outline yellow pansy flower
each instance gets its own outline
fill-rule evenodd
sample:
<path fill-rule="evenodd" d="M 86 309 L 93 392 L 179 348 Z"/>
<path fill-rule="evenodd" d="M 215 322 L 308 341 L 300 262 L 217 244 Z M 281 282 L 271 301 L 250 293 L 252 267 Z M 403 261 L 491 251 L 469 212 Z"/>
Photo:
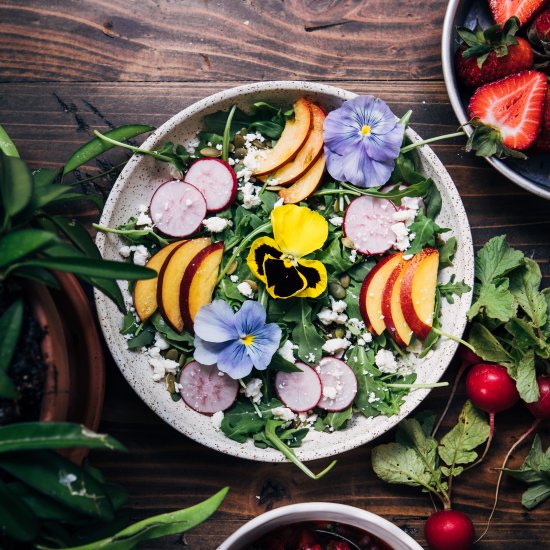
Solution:
<path fill-rule="evenodd" d="M 253 242 L 247 258 L 247 264 L 254 275 L 264 283 L 270 296 L 274 298 L 307 297 L 318 297 L 327 287 L 327 271 L 322 262 L 303 258 L 322 247 L 328 236 L 328 224 L 324 217 L 308 208 L 290 204 L 277 207 L 271 212 L 271 222 L 273 230 L 273 237 L 260 237 Z"/>

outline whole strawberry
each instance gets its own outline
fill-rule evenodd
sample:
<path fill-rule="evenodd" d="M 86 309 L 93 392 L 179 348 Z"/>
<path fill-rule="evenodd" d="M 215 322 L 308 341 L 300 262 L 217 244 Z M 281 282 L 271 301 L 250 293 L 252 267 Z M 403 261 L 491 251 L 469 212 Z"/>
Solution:
<path fill-rule="evenodd" d="M 541 54 L 550 55 L 550 9 L 547 9 L 539 14 L 531 26 L 528 35 L 529 40 L 538 53 Z"/>
<path fill-rule="evenodd" d="M 504 25 L 496 24 L 483 31 L 478 22 L 475 29 L 460 28 L 456 29 L 464 42 L 455 54 L 455 64 L 458 77 L 463 84 L 470 88 L 476 88 L 482 85 L 502 78 L 511 74 L 532 68 L 534 61 L 533 51 L 528 41 L 514 35 L 519 29 L 519 20 L 515 17 L 511 17 Z"/>

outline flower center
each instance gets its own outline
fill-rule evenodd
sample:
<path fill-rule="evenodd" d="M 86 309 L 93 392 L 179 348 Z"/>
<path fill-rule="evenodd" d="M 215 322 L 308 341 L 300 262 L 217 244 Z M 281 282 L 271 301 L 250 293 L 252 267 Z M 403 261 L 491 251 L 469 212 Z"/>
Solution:
<path fill-rule="evenodd" d="M 368 136 L 371 134 L 371 126 L 367 125 L 363 125 L 360 131 L 360 135 L 363 137 Z"/>
<path fill-rule="evenodd" d="M 254 335 L 247 335 L 242 338 L 241 339 L 242 343 L 248 346 L 252 345 L 253 341 L 254 341 L 255 337 Z"/>

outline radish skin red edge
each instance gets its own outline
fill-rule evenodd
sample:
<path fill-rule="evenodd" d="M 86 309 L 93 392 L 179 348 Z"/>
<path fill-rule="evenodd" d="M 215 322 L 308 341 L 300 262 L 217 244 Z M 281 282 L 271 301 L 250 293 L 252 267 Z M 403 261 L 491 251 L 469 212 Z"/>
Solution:
<path fill-rule="evenodd" d="M 317 372 L 311 367 L 304 363 L 297 362 L 296 366 L 301 369 L 301 372 L 286 373 L 281 371 L 277 372 L 275 379 L 275 386 L 279 399 L 291 410 L 297 413 L 306 412 L 316 407 L 322 396 L 322 387 L 320 378 Z"/>
<path fill-rule="evenodd" d="M 205 198 L 195 186 L 178 180 L 173 180 L 164 183 L 155 191 L 150 204 L 150 216 L 156 227 L 164 234 L 172 237 L 181 238 L 196 233 L 205 217 L 207 209 Z"/>
<path fill-rule="evenodd" d="M 220 159 L 214 158 L 202 158 L 194 162 L 190 167 L 184 177 L 184 182 L 188 183 L 196 187 L 203 195 L 206 201 L 206 205 L 208 213 L 218 213 L 228 208 L 235 199 L 238 186 L 236 174 L 232 167 L 226 162 Z"/>
<path fill-rule="evenodd" d="M 210 415 L 228 409 L 235 401 L 238 395 L 239 385 L 238 381 L 225 374 L 221 377 L 216 365 L 205 366 L 195 361 L 191 361 L 181 371 L 179 382 L 181 385 L 180 393 L 185 403 L 190 407 L 201 414 Z"/>
<path fill-rule="evenodd" d="M 353 200 L 348 206 L 345 212 L 343 226 L 344 235 L 352 241 L 358 252 L 368 255 L 382 254 L 391 248 L 395 243 L 396 236 L 391 227 L 395 222 L 393 215 L 397 210 L 395 206 L 390 200 L 363 195 Z"/>
<path fill-rule="evenodd" d="M 356 377 L 351 367 L 341 360 L 331 357 L 325 357 L 320 362 L 316 370 L 320 378 L 323 390 L 322 396 L 317 406 L 322 409 L 331 412 L 336 412 L 344 410 L 350 406 L 353 402 L 357 393 L 358 386 Z"/>

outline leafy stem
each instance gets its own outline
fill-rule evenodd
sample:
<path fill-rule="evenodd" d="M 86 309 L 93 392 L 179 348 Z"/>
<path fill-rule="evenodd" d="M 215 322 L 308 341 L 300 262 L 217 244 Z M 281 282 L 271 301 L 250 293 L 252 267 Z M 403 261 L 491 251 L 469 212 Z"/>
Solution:
<path fill-rule="evenodd" d="M 423 140 L 413 143 L 401 148 L 401 153 L 406 153 L 418 147 L 431 143 L 444 140 L 463 136 L 467 134 L 463 131 L 453 133 L 435 137 Z"/>
<path fill-rule="evenodd" d="M 229 155 L 229 151 L 230 133 L 231 125 L 236 109 L 236 105 L 233 105 L 229 113 L 224 130 L 223 134 L 222 149 L 222 158 L 226 163 Z"/>
<path fill-rule="evenodd" d="M 216 281 L 216 286 L 221 281 L 227 272 L 229 268 L 249 242 L 255 238 L 258 235 L 267 231 L 271 229 L 271 222 L 266 222 L 258 227 L 246 236 L 235 249 L 233 253 L 222 269 Z"/>
<path fill-rule="evenodd" d="M 283 442 L 276 434 L 276 428 L 281 425 L 281 421 L 268 420 L 266 424 L 265 431 L 266 438 L 289 460 L 307 475 L 311 478 L 317 480 L 321 478 L 331 470 L 338 461 L 333 460 L 327 467 L 318 474 L 314 474 L 303 462 L 299 460 L 294 451 Z"/>
<path fill-rule="evenodd" d="M 116 229 L 103 226 L 96 224 L 91 224 L 94 228 L 105 233 L 111 233 L 129 237 L 139 237 L 150 236 L 157 240 L 158 244 L 162 247 L 164 247 L 170 244 L 169 240 L 165 239 L 152 230 L 150 229 L 139 230 L 135 229 L 128 230 L 124 229 Z"/>
<path fill-rule="evenodd" d="M 116 145 L 129 150 L 134 153 L 146 155 L 151 156 L 157 159 L 165 162 L 172 163 L 173 159 L 169 156 L 163 155 L 155 151 L 148 150 L 133 146 L 108 137 L 102 134 L 96 130 L 94 130 L 94 134 L 101 140 L 111 144 Z"/>
<path fill-rule="evenodd" d="M 386 387 L 399 389 L 400 388 L 421 389 L 430 389 L 442 387 L 446 387 L 450 384 L 447 382 L 440 382 L 438 383 L 429 384 L 425 384 L 419 383 L 421 384 L 412 383 L 414 384 L 396 383 L 392 383 L 386 384 Z"/>
<path fill-rule="evenodd" d="M 471 351 L 477 355 L 477 351 L 476 350 L 472 345 L 465 341 L 460 338 L 453 335 L 445 332 L 434 326 L 432 326 L 431 330 L 437 334 L 443 337 L 447 338 L 465 346 L 471 350 Z"/>

